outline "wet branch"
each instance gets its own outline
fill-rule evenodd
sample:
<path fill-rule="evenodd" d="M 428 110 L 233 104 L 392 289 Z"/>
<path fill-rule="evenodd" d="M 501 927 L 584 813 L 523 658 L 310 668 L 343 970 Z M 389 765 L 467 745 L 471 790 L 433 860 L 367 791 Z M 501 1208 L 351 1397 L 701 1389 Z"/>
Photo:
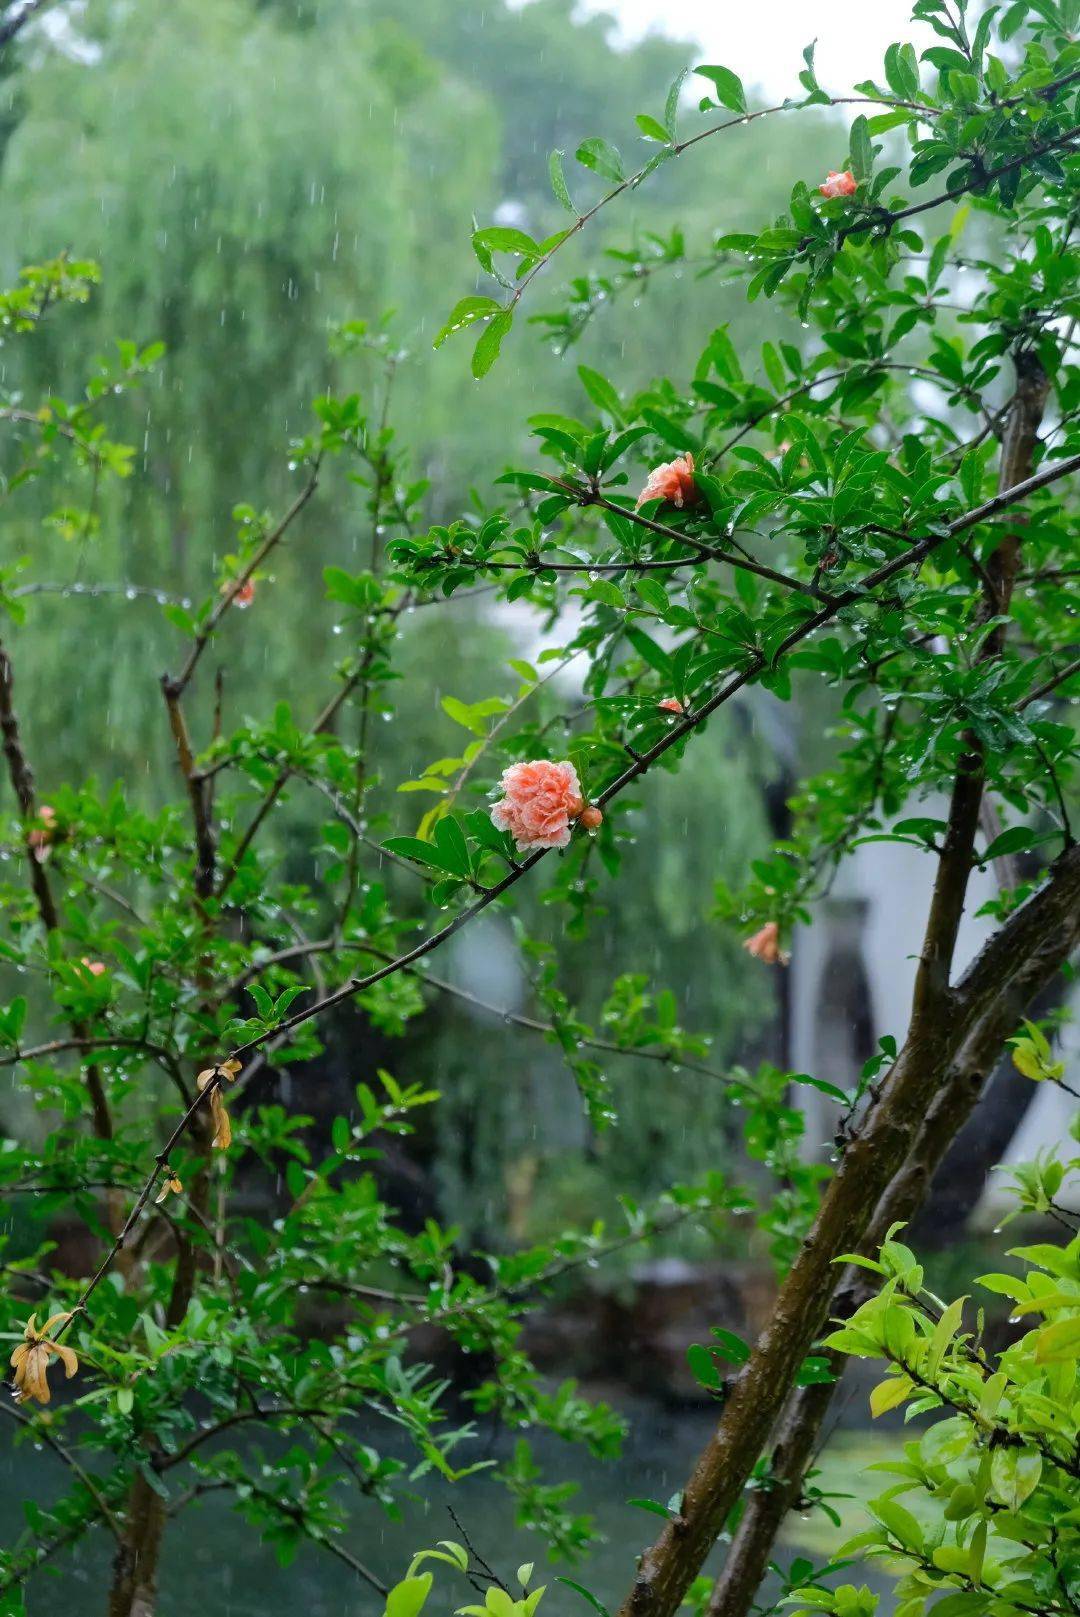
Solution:
<path fill-rule="evenodd" d="M 836 596 L 790 633 L 774 654 L 774 661 L 815 632 L 848 604 L 865 598 L 867 592 L 930 555 L 951 538 L 974 527 L 1080 468 L 1080 455 L 1075 455 L 994 496 L 874 571 L 853 588 Z M 282 1043 L 294 1029 L 397 973 L 412 967 L 463 929 L 533 870 L 546 856 L 546 850 L 536 850 L 444 926 L 401 955 L 364 977 L 352 978 L 337 990 L 230 1052 L 233 1058 L 243 1060 L 271 1042 Z M 766 667 L 764 656 L 756 652 L 752 661 L 693 713 L 688 714 L 645 753 L 635 757 L 631 765 L 598 796 L 601 807 L 645 773 L 653 764 Z M 81 1313 L 124 1245 L 156 1185 L 171 1152 L 224 1081 L 219 1072 L 180 1117 L 146 1181 L 123 1228 L 81 1294 L 75 1312 Z M 1018 920 L 1028 914 L 1027 908 L 1016 912 L 996 936 L 1013 936 Z M 1058 889 L 1053 881 L 1028 904 L 1049 904 Z M 1059 861 L 1058 869 L 1072 870 L 1072 850 Z"/>

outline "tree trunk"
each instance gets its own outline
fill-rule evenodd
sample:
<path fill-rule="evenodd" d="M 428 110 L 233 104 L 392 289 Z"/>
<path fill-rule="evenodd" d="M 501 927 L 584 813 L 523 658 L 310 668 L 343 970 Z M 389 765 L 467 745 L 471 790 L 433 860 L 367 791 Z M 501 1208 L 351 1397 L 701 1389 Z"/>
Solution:
<path fill-rule="evenodd" d="M 860 1249 L 865 1256 L 874 1255 L 894 1223 L 908 1223 L 924 1204 L 951 1146 L 988 1087 L 1002 1042 L 1019 1020 L 1031 998 L 1040 995 L 1058 972 L 1063 958 L 1060 940 L 1052 938 L 1033 955 L 971 1034 L 926 1118 L 911 1154 L 882 1197 Z M 746 1617 L 767 1571 L 774 1544 L 789 1510 L 797 1505 L 837 1383 L 817 1383 L 792 1392 L 773 1438 L 770 1468 L 771 1487 L 750 1493 L 707 1608 L 710 1617 Z M 833 1310 L 838 1319 L 847 1319 L 876 1291 L 877 1279 L 871 1272 L 855 1267 L 848 1270 Z M 838 1378 L 844 1369 L 844 1355 L 830 1351 L 830 1367 Z"/>
<path fill-rule="evenodd" d="M 124 1511 L 124 1533 L 113 1562 L 113 1581 L 109 1596 L 108 1617 L 152 1617 L 156 1609 L 158 1563 L 166 1519 L 164 1500 L 141 1471 L 134 1477 Z M 194 1245 L 181 1234 L 165 1324 L 171 1330 L 181 1323 L 193 1297 L 198 1274 L 198 1255 Z M 193 1143 L 201 1147 L 202 1159 L 190 1187 L 189 1199 L 198 1218 L 205 1223 L 210 1213 L 210 1120 L 200 1118 L 193 1125 Z M 153 1464 L 153 1450 L 145 1455 L 145 1465 Z"/>
<path fill-rule="evenodd" d="M 984 759 L 979 741 L 969 734 L 957 770 L 916 979 L 908 1035 L 887 1080 L 824 1194 L 819 1213 L 778 1296 L 773 1315 L 729 1393 L 719 1424 L 687 1483 L 679 1513 L 644 1556 L 618 1617 L 672 1617 L 719 1535 L 769 1437 L 801 1363 L 825 1323 L 836 1284 L 836 1258 L 864 1241 L 879 1203 L 914 1146 L 929 1110 L 941 1101 L 951 1069 L 981 1020 L 991 1016 L 1008 986 L 1022 979 L 1033 955 L 1061 946 L 1060 963 L 1080 934 L 1080 850 L 1072 846 L 1058 860 L 1049 883 L 1001 926 L 954 989 L 950 981 L 983 797 Z M 1049 384 L 1037 357 L 1023 351 L 1015 356 L 1017 379 L 1002 450 L 1000 488 L 1007 491 L 1028 476 Z M 984 619 L 1008 613 L 1019 557 L 1019 536 L 1013 531 L 1003 538 L 985 568 L 987 591 Z M 984 640 L 980 660 L 1000 656 L 1006 625 L 1000 624 Z"/>

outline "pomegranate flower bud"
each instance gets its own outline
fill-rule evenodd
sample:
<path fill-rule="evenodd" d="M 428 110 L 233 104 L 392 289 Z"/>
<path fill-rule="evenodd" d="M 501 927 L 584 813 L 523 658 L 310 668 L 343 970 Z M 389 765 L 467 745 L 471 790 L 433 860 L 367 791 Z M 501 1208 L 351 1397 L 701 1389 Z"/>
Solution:
<path fill-rule="evenodd" d="M 581 826 L 590 831 L 597 829 L 603 822 L 604 817 L 602 811 L 596 805 L 588 805 L 583 810 L 579 819 Z"/>
<path fill-rule="evenodd" d="M 658 704 L 659 709 L 677 715 L 682 715 L 685 711 L 684 704 L 677 698 L 673 696 L 662 699 Z"/>
<path fill-rule="evenodd" d="M 791 957 L 779 946 L 779 927 L 775 921 L 769 921 L 763 925 L 759 931 L 743 943 L 744 949 L 752 956 L 770 965 L 777 964 L 786 965 Z"/>
<path fill-rule="evenodd" d="M 845 198 L 854 195 L 857 189 L 857 183 L 851 171 L 829 171 L 824 182 L 818 187 L 819 193 L 827 199 Z"/>
<path fill-rule="evenodd" d="M 56 817 L 55 810 L 48 804 L 42 804 L 38 811 L 38 818 L 41 824 L 30 831 L 27 837 L 27 844 L 37 862 L 43 863 L 48 856 L 49 848 L 55 838 Z"/>

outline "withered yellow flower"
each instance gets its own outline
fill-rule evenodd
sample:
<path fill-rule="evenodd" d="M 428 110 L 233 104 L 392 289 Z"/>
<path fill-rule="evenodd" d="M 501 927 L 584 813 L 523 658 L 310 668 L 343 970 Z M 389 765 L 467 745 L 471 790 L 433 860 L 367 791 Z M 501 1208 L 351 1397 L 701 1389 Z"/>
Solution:
<path fill-rule="evenodd" d="M 211 1115 L 214 1126 L 214 1135 L 211 1142 L 212 1148 L 224 1150 L 231 1144 L 232 1134 L 230 1120 L 222 1098 L 220 1082 L 215 1084 L 210 1096 Z M 203 1092 L 215 1078 L 233 1081 L 241 1069 L 241 1063 L 233 1058 L 205 1070 L 196 1075 L 198 1091 Z"/>
<path fill-rule="evenodd" d="M 79 1367 L 77 1355 L 72 1348 L 50 1339 L 50 1333 L 55 1327 L 64 1325 L 72 1316 L 70 1312 L 61 1312 L 50 1317 L 39 1333 L 36 1314 L 31 1316 L 24 1327 L 24 1342 L 18 1345 L 11 1355 L 10 1362 L 14 1370 L 13 1382 L 16 1399 L 31 1398 L 43 1404 L 50 1403 L 51 1394 L 47 1379 L 47 1371 L 53 1354 L 63 1362 L 68 1380 L 77 1373 Z"/>
<path fill-rule="evenodd" d="M 162 1204 L 170 1194 L 182 1194 L 183 1187 L 182 1182 L 169 1165 L 165 1164 L 163 1168 L 163 1181 L 160 1189 L 155 1199 L 155 1204 Z"/>

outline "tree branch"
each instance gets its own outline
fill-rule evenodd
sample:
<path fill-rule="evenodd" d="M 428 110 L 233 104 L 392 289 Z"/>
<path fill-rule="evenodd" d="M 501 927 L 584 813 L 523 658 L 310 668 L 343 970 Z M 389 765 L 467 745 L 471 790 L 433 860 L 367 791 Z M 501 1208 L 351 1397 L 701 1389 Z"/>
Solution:
<path fill-rule="evenodd" d="M 1065 938 L 1050 933 L 1030 955 L 1017 960 L 1016 969 L 966 1040 L 929 1109 L 908 1158 L 883 1195 L 859 1249 L 863 1256 L 874 1257 L 892 1225 L 909 1222 L 924 1204 L 935 1175 L 950 1146 L 985 1091 L 1006 1038 L 1018 1024 L 1028 1003 L 1049 986 L 1067 957 L 1075 933 Z M 771 1442 L 769 1487 L 751 1490 L 710 1599 L 708 1617 L 747 1617 L 768 1567 L 774 1544 L 787 1512 L 797 1505 L 837 1383 L 817 1383 L 792 1392 Z M 880 1279 L 870 1271 L 853 1267 L 846 1272 L 832 1315 L 843 1323 L 876 1291 Z M 826 1354 L 835 1377 L 841 1376 L 846 1356 L 831 1349 Z"/>
<path fill-rule="evenodd" d="M 32 1418 L 5 1399 L 0 1399 L 0 1410 L 11 1419 L 33 1434 L 35 1441 L 45 1443 L 75 1475 L 85 1488 L 97 1507 L 98 1512 L 118 1543 L 122 1534 L 109 1505 L 95 1481 L 74 1456 L 51 1432 L 43 1420 Z"/>
<path fill-rule="evenodd" d="M 199 629 L 187 658 L 178 676 L 162 681 L 174 689 L 177 696 L 182 695 L 221 619 L 232 605 L 237 595 L 270 553 L 281 540 L 292 523 L 313 495 L 318 483 L 320 459 L 315 458 L 308 481 L 276 525 L 265 537 L 249 561 L 217 601 L 205 624 Z"/>
<path fill-rule="evenodd" d="M 805 1356 L 825 1319 L 836 1278 L 834 1259 L 864 1241 L 879 1203 L 911 1149 L 947 1070 L 975 1023 L 991 1009 L 1013 960 L 1021 960 L 1064 928 L 1065 943 L 1080 937 L 1080 854 L 1070 848 L 1058 862 L 1046 887 L 1005 922 L 954 989 L 949 980 L 978 827 L 984 777 L 983 749 L 970 733 L 958 766 L 913 993 L 908 1035 L 878 1100 L 847 1150 L 821 1201 L 818 1215 L 781 1289 L 771 1317 L 730 1392 L 717 1427 L 686 1486 L 681 1513 L 645 1555 L 618 1617 L 672 1617 L 710 1550 L 755 1463 Z M 1034 355 L 1016 355 L 1017 379 L 1004 443 L 997 501 L 1009 504 L 1026 479 L 1049 382 Z M 997 610 L 1007 613 L 1020 547 L 1010 535 L 991 557 Z M 982 657 L 1000 656 L 1005 625 L 1001 623 L 984 641 Z"/>
<path fill-rule="evenodd" d="M 0 20 L 0 49 L 7 45 L 38 12 L 53 0 L 22 0 L 21 4 L 13 8 L 6 17 Z"/>
<path fill-rule="evenodd" d="M 1080 453 L 1043 471 L 971 510 L 868 575 L 858 586 L 833 598 L 785 638 L 773 655 L 774 662 L 838 614 L 844 606 L 863 599 L 869 590 L 919 562 L 957 534 L 967 531 L 1080 467 Z M 231 1052 L 232 1058 L 242 1060 L 272 1041 L 280 1044 L 295 1028 L 364 991 L 397 972 L 408 969 L 458 933 L 532 871 L 547 855 L 547 849 L 533 852 L 447 924 L 392 961 L 364 977 L 354 978 L 315 1004 L 295 1014 Z M 758 653 L 746 668 L 735 675 L 705 703 L 670 729 L 649 751 L 641 755 L 596 798 L 600 807 L 609 802 L 765 668 L 765 659 Z M 143 1210 L 172 1151 L 223 1082 L 219 1073 L 206 1084 L 177 1122 L 122 1229 L 81 1294 L 75 1312 L 81 1312 L 111 1266 Z M 1005 935 L 1025 911 L 1018 911 L 1001 930 Z M 833 1183 L 834 1192 L 843 1177 L 842 1172 Z M 1059 865 L 1074 853 L 1071 849 Z"/>

